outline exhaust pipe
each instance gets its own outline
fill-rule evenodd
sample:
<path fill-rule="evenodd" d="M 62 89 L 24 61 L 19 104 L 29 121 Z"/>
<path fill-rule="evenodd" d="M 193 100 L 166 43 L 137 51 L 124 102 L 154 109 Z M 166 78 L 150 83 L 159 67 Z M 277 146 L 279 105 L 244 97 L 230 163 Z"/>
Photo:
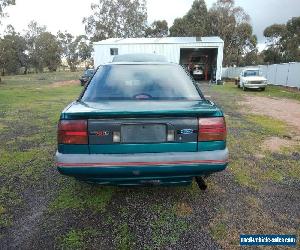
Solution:
<path fill-rule="evenodd" d="M 203 191 L 207 189 L 207 186 L 204 180 L 201 176 L 196 176 L 198 177 L 195 177 L 196 182 L 200 190 L 204 190 Z"/>

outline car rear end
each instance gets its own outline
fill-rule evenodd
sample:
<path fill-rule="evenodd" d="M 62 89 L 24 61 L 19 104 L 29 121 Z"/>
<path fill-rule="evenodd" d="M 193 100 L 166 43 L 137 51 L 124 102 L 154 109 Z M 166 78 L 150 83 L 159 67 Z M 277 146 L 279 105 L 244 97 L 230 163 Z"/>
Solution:
<path fill-rule="evenodd" d="M 62 112 L 58 127 L 58 150 L 56 155 L 58 171 L 63 174 L 71 176 L 84 181 L 112 185 L 163 185 L 191 183 L 193 177 L 205 175 L 226 169 L 228 161 L 228 151 L 226 145 L 226 126 L 223 114 L 219 108 L 209 101 L 205 100 L 200 92 L 196 91 L 198 96 L 192 91 L 191 98 L 183 99 L 156 99 L 158 95 L 167 90 L 162 89 L 160 85 L 147 82 L 142 89 L 147 91 L 134 96 L 134 100 L 113 98 L 105 99 L 89 98 L 89 91 L 94 94 L 97 85 L 96 81 L 103 80 L 104 73 L 99 72 L 99 80 L 92 80 L 90 90 L 88 85 L 86 92 L 78 100 L 70 105 Z M 147 66 L 141 66 L 127 65 L 126 73 L 131 66 L 139 69 L 138 73 L 153 71 L 153 67 L 148 70 Z M 137 83 L 148 76 L 144 74 L 142 78 L 131 80 L 129 85 L 124 84 L 124 91 Z M 111 76 L 106 76 L 110 83 L 110 91 L 114 83 Z M 159 94 L 149 88 L 150 85 L 160 89 Z M 122 67 L 115 70 L 122 75 Z M 175 71 L 185 72 L 178 66 Z M 163 65 L 156 65 L 156 68 L 164 69 Z M 128 72 L 122 77 L 128 80 Z M 103 86 L 102 95 L 107 95 Z M 183 77 L 184 81 L 188 81 L 189 77 Z M 182 85 L 182 92 L 186 91 Z M 112 67 L 108 72 L 112 73 Z M 197 86 L 189 86 L 193 89 Z M 136 71 L 133 75 L 138 75 Z M 163 77 L 159 77 L 161 82 Z"/>

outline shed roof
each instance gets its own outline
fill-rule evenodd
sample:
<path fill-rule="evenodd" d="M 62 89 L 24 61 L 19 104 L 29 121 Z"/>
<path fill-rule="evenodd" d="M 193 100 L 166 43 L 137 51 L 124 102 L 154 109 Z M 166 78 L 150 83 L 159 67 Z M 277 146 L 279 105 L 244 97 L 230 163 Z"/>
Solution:
<path fill-rule="evenodd" d="M 194 43 L 224 43 L 222 39 L 220 37 L 214 36 L 212 37 L 173 37 L 153 38 L 112 38 L 104 40 L 97 42 L 93 43 L 96 45 L 99 44 L 152 44 L 167 44 Z"/>

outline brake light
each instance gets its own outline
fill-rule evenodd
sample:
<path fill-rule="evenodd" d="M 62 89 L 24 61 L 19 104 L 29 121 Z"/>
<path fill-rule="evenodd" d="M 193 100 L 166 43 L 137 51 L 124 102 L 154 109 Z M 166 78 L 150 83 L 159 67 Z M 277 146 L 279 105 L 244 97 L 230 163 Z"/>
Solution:
<path fill-rule="evenodd" d="M 226 135 L 227 137 L 225 118 L 223 117 L 214 117 L 212 118 L 199 118 L 199 126 L 198 137 L 198 141 L 215 141 L 226 140 Z"/>
<path fill-rule="evenodd" d="M 86 120 L 61 120 L 58 125 L 58 144 L 88 144 L 87 122 Z"/>

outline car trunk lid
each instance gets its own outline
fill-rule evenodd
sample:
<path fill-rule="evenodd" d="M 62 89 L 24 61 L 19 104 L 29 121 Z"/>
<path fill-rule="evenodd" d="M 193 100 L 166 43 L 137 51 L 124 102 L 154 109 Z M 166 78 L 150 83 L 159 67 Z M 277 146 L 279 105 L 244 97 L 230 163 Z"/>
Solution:
<path fill-rule="evenodd" d="M 137 102 L 127 101 L 112 101 L 114 102 L 89 103 L 75 102 L 63 111 L 61 119 L 87 119 L 88 123 L 89 148 L 90 154 L 117 153 L 143 153 L 166 152 L 186 152 L 197 151 L 198 125 L 198 117 L 205 117 L 222 116 L 222 114 L 215 105 L 207 101 L 169 101 L 161 102 L 141 101 Z"/>

